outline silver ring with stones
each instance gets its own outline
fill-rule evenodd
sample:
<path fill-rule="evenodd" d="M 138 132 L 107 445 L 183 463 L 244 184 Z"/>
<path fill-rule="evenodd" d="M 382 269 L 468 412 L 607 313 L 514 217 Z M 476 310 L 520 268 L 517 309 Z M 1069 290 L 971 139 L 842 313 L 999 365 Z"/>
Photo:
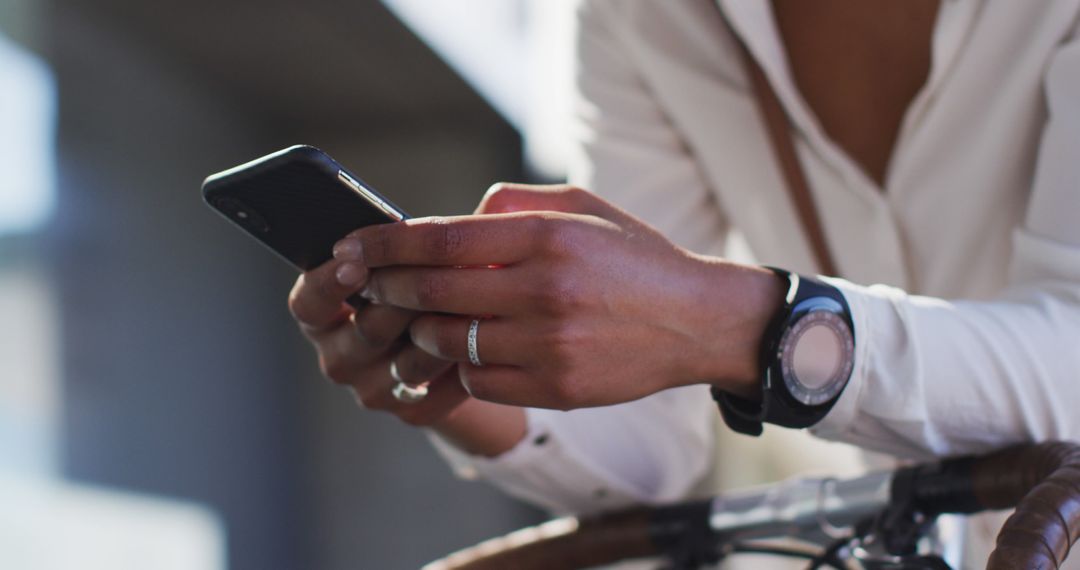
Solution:
<path fill-rule="evenodd" d="M 479 367 L 484 366 L 478 355 L 477 339 L 478 327 L 481 319 L 474 319 L 471 323 L 468 332 L 467 341 L 468 355 L 470 363 L 474 366 Z"/>

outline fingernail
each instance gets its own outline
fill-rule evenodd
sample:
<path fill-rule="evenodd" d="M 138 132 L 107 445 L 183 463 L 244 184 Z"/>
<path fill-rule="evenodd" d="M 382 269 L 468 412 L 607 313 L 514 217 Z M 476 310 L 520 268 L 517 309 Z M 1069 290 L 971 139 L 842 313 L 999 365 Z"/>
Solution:
<path fill-rule="evenodd" d="M 359 292 L 359 296 L 363 298 L 372 303 L 377 303 L 377 300 L 374 294 L 369 287 L 365 287 Z"/>
<path fill-rule="evenodd" d="M 336 271 L 335 275 L 340 284 L 347 287 L 354 287 L 359 285 L 364 281 L 366 272 L 364 267 L 355 263 L 343 263 Z"/>
<path fill-rule="evenodd" d="M 359 261 L 363 259 L 363 250 L 361 242 L 356 239 L 349 238 L 340 241 L 335 244 L 333 251 L 333 255 L 336 259 L 343 260 L 352 260 Z"/>

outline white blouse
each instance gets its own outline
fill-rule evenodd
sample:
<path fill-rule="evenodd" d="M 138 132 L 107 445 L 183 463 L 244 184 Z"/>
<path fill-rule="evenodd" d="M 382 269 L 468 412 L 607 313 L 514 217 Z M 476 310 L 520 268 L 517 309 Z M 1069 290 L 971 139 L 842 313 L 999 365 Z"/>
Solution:
<path fill-rule="evenodd" d="M 909 458 L 985 451 L 1022 441 L 1080 437 L 1080 0 L 1003 1 L 943 0 L 932 39 L 932 64 L 929 79 L 906 113 L 882 189 L 827 136 L 796 89 L 767 0 L 719 0 L 727 18 L 763 68 L 793 122 L 794 139 L 841 275 L 829 281 L 844 291 L 853 312 L 857 342 L 854 375 L 835 408 L 812 432 L 820 437 Z M 576 138 L 581 148 L 571 181 L 623 206 L 692 251 L 721 255 L 729 230 L 741 232 L 759 262 L 808 273 L 817 271 L 761 124 L 734 40 L 710 0 L 583 0 L 578 11 Z M 468 457 L 436 439 L 436 444 L 462 475 L 484 477 L 509 492 L 559 512 L 583 512 L 636 502 L 661 502 L 683 498 L 704 478 L 719 459 L 713 451 L 715 407 L 703 386 L 666 391 L 622 406 L 572 411 L 528 410 L 529 436 L 514 449 L 495 459 Z"/>

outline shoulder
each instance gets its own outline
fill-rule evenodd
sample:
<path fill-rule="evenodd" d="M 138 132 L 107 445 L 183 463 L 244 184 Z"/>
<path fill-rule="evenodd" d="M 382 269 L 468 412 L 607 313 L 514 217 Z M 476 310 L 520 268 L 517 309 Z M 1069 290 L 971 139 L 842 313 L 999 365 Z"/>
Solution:
<path fill-rule="evenodd" d="M 619 57 L 634 64 L 647 77 L 655 70 L 663 75 L 675 71 L 714 76 L 730 76 L 738 66 L 734 39 L 725 23 L 715 0 L 690 0 L 668 1 L 646 0 L 575 0 L 577 46 L 579 51 L 601 43 L 618 50 Z"/>
<path fill-rule="evenodd" d="M 712 32 L 723 31 L 719 7 L 714 0 L 661 1 L 651 0 L 574 0 L 576 14 L 579 22 L 586 26 L 598 26 L 637 36 L 652 36 L 668 34 L 675 32 L 689 32 L 691 38 L 702 30 L 708 30 Z"/>

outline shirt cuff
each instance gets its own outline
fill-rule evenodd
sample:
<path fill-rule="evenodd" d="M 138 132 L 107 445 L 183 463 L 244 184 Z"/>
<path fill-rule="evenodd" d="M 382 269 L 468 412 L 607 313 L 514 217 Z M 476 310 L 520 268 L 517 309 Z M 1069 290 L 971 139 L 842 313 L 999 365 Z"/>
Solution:
<path fill-rule="evenodd" d="M 458 476 L 467 479 L 481 479 L 491 482 L 509 494 L 558 514 L 577 514 L 601 511 L 639 503 L 641 499 L 632 490 L 621 487 L 619 483 L 601 475 L 589 467 L 589 462 L 564 443 L 559 426 L 553 415 L 566 413 L 549 410 L 526 409 L 527 427 L 526 436 L 513 448 L 494 458 L 467 454 L 432 431 L 429 437 L 437 451 L 445 458 Z"/>
<path fill-rule="evenodd" d="M 850 379 L 837 402 L 825 417 L 808 431 L 823 439 L 838 440 L 848 440 L 858 416 L 861 399 L 870 374 L 869 367 L 873 334 L 871 321 L 863 292 L 860 287 L 842 279 L 823 277 L 819 279 L 840 290 L 848 304 L 854 327 L 853 333 L 855 346 L 853 367 Z"/>

